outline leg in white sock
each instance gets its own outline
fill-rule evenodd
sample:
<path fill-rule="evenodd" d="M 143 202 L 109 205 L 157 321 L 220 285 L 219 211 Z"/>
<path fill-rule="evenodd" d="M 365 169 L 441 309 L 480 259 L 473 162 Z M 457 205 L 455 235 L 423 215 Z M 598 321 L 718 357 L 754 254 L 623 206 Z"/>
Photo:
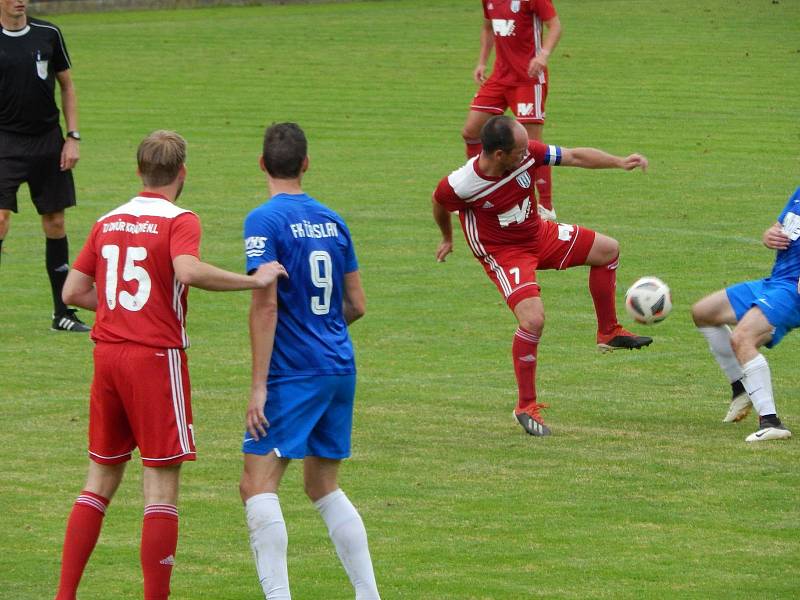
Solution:
<path fill-rule="evenodd" d="M 745 377 L 743 382 L 746 390 L 757 411 L 760 416 L 771 414 L 776 414 L 776 410 L 771 382 L 771 374 L 766 358 L 760 353 L 755 357 L 744 365 L 744 369 Z"/>
<path fill-rule="evenodd" d="M 253 553 L 260 582 L 267 600 L 290 600 L 287 563 L 288 536 L 277 493 L 263 493 L 250 497 L 245 504 L 246 517 L 250 536 L 250 543 Z"/>
<path fill-rule="evenodd" d="M 360 515 L 340 488 L 314 502 L 328 528 L 329 534 L 336 548 L 338 554 L 355 590 L 357 600 L 380 600 L 369 551 L 366 531 Z"/>
<path fill-rule="evenodd" d="M 713 355 L 720 367 L 725 373 L 730 383 L 741 380 L 744 375 L 744 372 L 735 355 L 731 345 L 731 330 L 729 326 L 725 325 L 713 326 L 698 327 L 698 329 L 708 341 L 709 347 Z"/>

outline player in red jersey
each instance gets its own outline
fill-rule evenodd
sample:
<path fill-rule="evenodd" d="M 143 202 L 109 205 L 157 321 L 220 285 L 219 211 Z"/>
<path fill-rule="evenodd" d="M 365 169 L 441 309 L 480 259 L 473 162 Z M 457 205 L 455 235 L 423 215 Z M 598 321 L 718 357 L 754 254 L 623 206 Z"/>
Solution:
<path fill-rule="evenodd" d="M 507 107 L 524 126 L 530 139 L 541 140 L 549 82 L 547 63 L 561 36 L 562 26 L 551 0 L 482 0 L 484 21 L 481 33 L 479 59 L 473 75 L 476 82 L 480 87 L 474 97 L 462 133 L 466 146 L 467 158 L 477 156 L 481 151 L 480 134 L 482 126 L 490 116 L 503 114 Z M 554 221 L 556 217 L 552 202 L 550 165 L 540 165 L 535 171 L 533 179 L 539 198 L 538 210 L 543 218 Z M 487 79 L 487 63 L 493 47 L 497 50 L 492 75 Z"/>
<path fill-rule="evenodd" d="M 495 116 L 488 120 L 481 131 L 482 153 L 440 181 L 433 195 L 433 216 L 443 235 L 435 256 L 441 263 L 453 249 L 450 211 L 458 211 L 467 243 L 503 296 L 519 322 L 513 341 L 512 352 L 519 396 L 515 416 L 528 434 L 539 436 L 551 434 L 538 411 L 544 406 L 536 402 L 535 377 L 538 345 L 544 324 L 544 309 L 536 276 L 536 270 L 561 269 L 582 265 L 590 266 L 589 285 L 598 321 L 597 342 L 602 351 L 639 348 L 651 344 L 652 338 L 633 335 L 621 327 L 616 318 L 615 293 L 619 246 L 616 240 L 581 226 L 543 221 L 537 212 L 532 180 L 537 166 L 543 164 L 591 168 L 647 169 L 647 159 L 637 153 L 621 158 L 593 148 L 563 148 L 529 140 L 525 128 L 509 117 Z"/>
<path fill-rule="evenodd" d="M 97 220 L 64 285 L 64 301 L 98 313 L 91 335 L 96 344 L 94 351 L 95 370 L 90 395 L 89 445 L 90 460 L 87 483 L 73 507 L 67 526 L 57 600 L 74 600 L 82 573 L 98 538 L 105 510 L 123 478 L 125 464 L 138 446 L 144 467 L 143 481 L 145 506 L 141 545 L 145 600 L 167 599 L 177 541 L 178 521 L 177 502 L 181 462 L 195 460 L 188 367 L 184 350 L 188 345 L 185 328 L 188 286 L 217 291 L 265 288 L 286 272 L 278 262 L 267 263 L 250 277 L 223 270 L 198 260 L 201 230 L 197 215 L 174 204 L 182 191 L 185 176 L 186 140 L 172 131 L 155 131 L 140 144 L 137 155 L 138 171 L 145 189 L 138 196 Z"/>

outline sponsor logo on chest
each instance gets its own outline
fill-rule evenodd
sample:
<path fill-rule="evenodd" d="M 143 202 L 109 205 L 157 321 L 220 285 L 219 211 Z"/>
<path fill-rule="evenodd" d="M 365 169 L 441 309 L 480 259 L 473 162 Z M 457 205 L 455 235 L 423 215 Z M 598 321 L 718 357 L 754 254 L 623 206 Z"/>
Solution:
<path fill-rule="evenodd" d="M 506 37 L 513 36 L 515 31 L 515 19 L 492 19 L 492 26 L 494 34 L 500 37 Z"/>

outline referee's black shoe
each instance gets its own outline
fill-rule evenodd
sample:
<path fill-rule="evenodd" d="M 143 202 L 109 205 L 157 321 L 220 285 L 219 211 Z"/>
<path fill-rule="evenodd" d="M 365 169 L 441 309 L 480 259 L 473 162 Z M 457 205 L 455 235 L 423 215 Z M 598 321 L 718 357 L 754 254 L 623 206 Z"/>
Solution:
<path fill-rule="evenodd" d="M 56 331 L 63 331 L 83 333 L 88 332 L 92 329 L 76 316 L 76 309 L 68 309 L 59 315 L 54 315 L 52 322 L 51 330 Z"/>

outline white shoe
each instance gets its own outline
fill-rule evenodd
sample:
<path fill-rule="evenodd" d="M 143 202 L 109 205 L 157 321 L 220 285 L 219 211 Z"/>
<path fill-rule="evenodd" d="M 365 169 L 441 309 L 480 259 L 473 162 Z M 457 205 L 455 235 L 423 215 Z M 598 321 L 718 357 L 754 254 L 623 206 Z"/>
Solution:
<path fill-rule="evenodd" d="M 746 392 L 737 395 L 732 399 L 728 410 L 723 421 L 725 423 L 729 423 L 738 422 L 744 419 L 750 412 L 752 408 L 752 403 L 747 393 Z"/>
<path fill-rule="evenodd" d="M 789 439 L 791 436 L 791 432 L 782 425 L 778 426 L 771 426 L 763 428 L 751 434 L 746 438 L 745 442 L 753 442 L 773 440 Z"/>
<path fill-rule="evenodd" d="M 538 214 L 542 219 L 551 221 L 556 222 L 557 220 L 555 209 L 549 210 L 540 204 L 538 206 Z"/>

